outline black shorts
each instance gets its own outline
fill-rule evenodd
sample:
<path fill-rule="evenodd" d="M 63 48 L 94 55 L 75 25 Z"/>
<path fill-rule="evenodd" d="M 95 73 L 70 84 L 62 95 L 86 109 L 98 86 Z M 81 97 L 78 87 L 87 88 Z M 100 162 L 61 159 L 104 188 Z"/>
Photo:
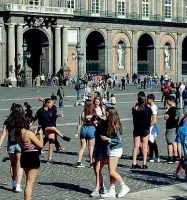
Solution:
<path fill-rule="evenodd" d="M 135 137 L 139 137 L 137 136 L 144 137 L 145 137 L 149 135 L 150 133 L 150 131 L 148 130 L 142 130 L 138 131 L 133 131 L 134 138 Z"/>
<path fill-rule="evenodd" d="M 27 169 L 32 168 L 39 168 L 40 166 L 39 152 L 37 151 L 34 151 L 30 152 L 22 152 L 21 155 L 21 168 Z"/>

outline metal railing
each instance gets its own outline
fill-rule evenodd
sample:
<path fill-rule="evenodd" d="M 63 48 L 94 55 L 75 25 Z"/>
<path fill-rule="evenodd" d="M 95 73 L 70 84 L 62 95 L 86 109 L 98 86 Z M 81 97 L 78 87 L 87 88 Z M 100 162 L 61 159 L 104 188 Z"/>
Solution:
<path fill-rule="evenodd" d="M 48 14 L 46 13 L 53 14 L 74 15 L 74 10 L 70 8 L 60 7 L 49 7 L 43 6 L 27 5 L 18 4 L 6 3 L 1 3 L 0 6 L 0 10 L 3 11 L 8 11 L 21 12 L 38 13 L 43 13 Z"/>

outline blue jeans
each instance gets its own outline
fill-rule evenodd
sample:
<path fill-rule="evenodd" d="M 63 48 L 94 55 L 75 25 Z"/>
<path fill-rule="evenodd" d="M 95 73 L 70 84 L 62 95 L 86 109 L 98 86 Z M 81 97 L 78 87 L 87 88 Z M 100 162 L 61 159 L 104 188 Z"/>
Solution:
<path fill-rule="evenodd" d="M 63 98 L 61 99 L 59 99 L 59 107 L 63 107 Z"/>
<path fill-rule="evenodd" d="M 77 90 L 77 101 L 80 100 L 80 90 Z"/>
<path fill-rule="evenodd" d="M 184 102 L 184 107 L 183 114 L 186 114 L 187 112 L 186 113 L 187 105 L 187 99 L 185 99 Z"/>

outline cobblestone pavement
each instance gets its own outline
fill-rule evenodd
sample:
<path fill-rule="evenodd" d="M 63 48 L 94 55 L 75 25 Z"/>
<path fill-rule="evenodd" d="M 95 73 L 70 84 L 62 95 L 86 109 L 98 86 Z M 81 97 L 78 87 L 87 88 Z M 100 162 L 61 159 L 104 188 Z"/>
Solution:
<path fill-rule="evenodd" d="M 77 200 L 90 199 L 89 195 L 94 188 L 95 182 L 94 172 L 89 167 L 88 151 L 86 151 L 82 160 L 86 167 L 77 169 L 71 166 L 77 161 L 77 153 L 80 147 L 79 140 L 73 140 L 69 143 L 59 140 L 65 148 L 65 151 L 58 153 L 54 153 L 55 164 L 46 164 L 47 156 L 47 152 L 41 156 L 41 167 L 39 171 L 33 191 L 33 200 L 46 199 L 50 200 L 65 199 Z M 118 104 L 116 107 L 119 112 L 122 121 L 124 133 L 122 137 L 124 152 L 118 166 L 118 172 L 124 177 L 125 183 L 131 188 L 131 193 L 143 190 L 180 183 L 174 179 L 172 175 L 177 165 L 175 164 L 167 164 L 163 162 L 157 163 L 148 163 L 149 169 L 147 170 L 131 170 L 131 156 L 133 144 L 132 131 L 131 109 L 135 102 L 137 97 L 136 94 L 140 90 L 134 87 L 128 87 L 126 93 L 117 90 L 113 91 L 116 95 Z M 1 93 L 0 102 L 0 127 L 1 127 L 6 116 L 8 116 L 10 106 L 12 102 L 16 102 L 22 104 L 27 100 L 34 108 L 34 112 L 42 105 L 32 97 L 37 98 L 38 95 L 45 97 L 49 95 L 53 90 L 57 91 L 57 88 L 42 88 L 38 94 L 33 88 L 26 89 L 4 88 L 0 88 Z M 68 86 L 65 90 L 67 98 L 65 100 L 64 119 L 58 121 L 59 127 L 62 132 L 71 137 L 73 137 L 76 128 L 75 124 L 78 120 L 78 115 L 82 108 L 83 107 L 74 107 L 72 106 L 75 100 L 74 96 L 76 95 L 75 91 Z M 11 181 L 9 173 L 10 162 L 7 157 L 6 148 L 4 148 L 2 155 L 7 158 L 5 162 L 0 162 L 0 199 L 18 200 L 23 199 L 23 193 L 19 194 L 12 193 L 10 190 L 10 185 Z M 157 101 L 157 106 L 160 108 L 159 113 L 159 118 L 158 122 L 159 126 L 160 134 L 157 140 L 161 159 L 164 159 L 167 154 L 166 144 L 164 135 L 165 129 L 165 122 L 162 116 L 164 112 L 162 103 Z M 103 171 L 106 188 L 109 188 L 109 178 L 107 168 L 106 166 Z M 160 100 L 161 95 L 154 90 L 157 100 Z M 25 183 L 25 175 L 22 182 L 23 188 Z M 142 160 L 138 162 L 142 165 Z M 46 145 L 45 149 L 47 150 L 48 146 Z"/>

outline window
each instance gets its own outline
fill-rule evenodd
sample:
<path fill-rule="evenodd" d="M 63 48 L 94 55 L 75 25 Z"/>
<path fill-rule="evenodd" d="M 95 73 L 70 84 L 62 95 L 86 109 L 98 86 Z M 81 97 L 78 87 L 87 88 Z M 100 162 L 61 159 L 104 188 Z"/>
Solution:
<path fill-rule="evenodd" d="M 75 0 L 66 0 L 66 7 L 69 8 L 75 9 Z"/>
<path fill-rule="evenodd" d="M 27 4 L 30 5 L 37 6 L 41 6 L 41 0 L 28 0 Z"/>
<path fill-rule="evenodd" d="M 165 0 L 165 17 L 166 21 L 167 19 L 171 19 L 172 17 L 172 0 Z"/>
<path fill-rule="evenodd" d="M 100 0 L 92 0 L 91 7 L 92 14 L 97 15 L 101 14 L 100 13 Z"/>
<path fill-rule="evenodd" d="M 125 16 L 126 14 L 126 0 L 118 0 L 118 8 L 117 6 L 118 10 L 118 16 Z"/>
<path fill-rule="evenodd" d="M 149 18 L 150 14 L 150 5 L 149 0 L 142 0 L 142 18 Z"/>

